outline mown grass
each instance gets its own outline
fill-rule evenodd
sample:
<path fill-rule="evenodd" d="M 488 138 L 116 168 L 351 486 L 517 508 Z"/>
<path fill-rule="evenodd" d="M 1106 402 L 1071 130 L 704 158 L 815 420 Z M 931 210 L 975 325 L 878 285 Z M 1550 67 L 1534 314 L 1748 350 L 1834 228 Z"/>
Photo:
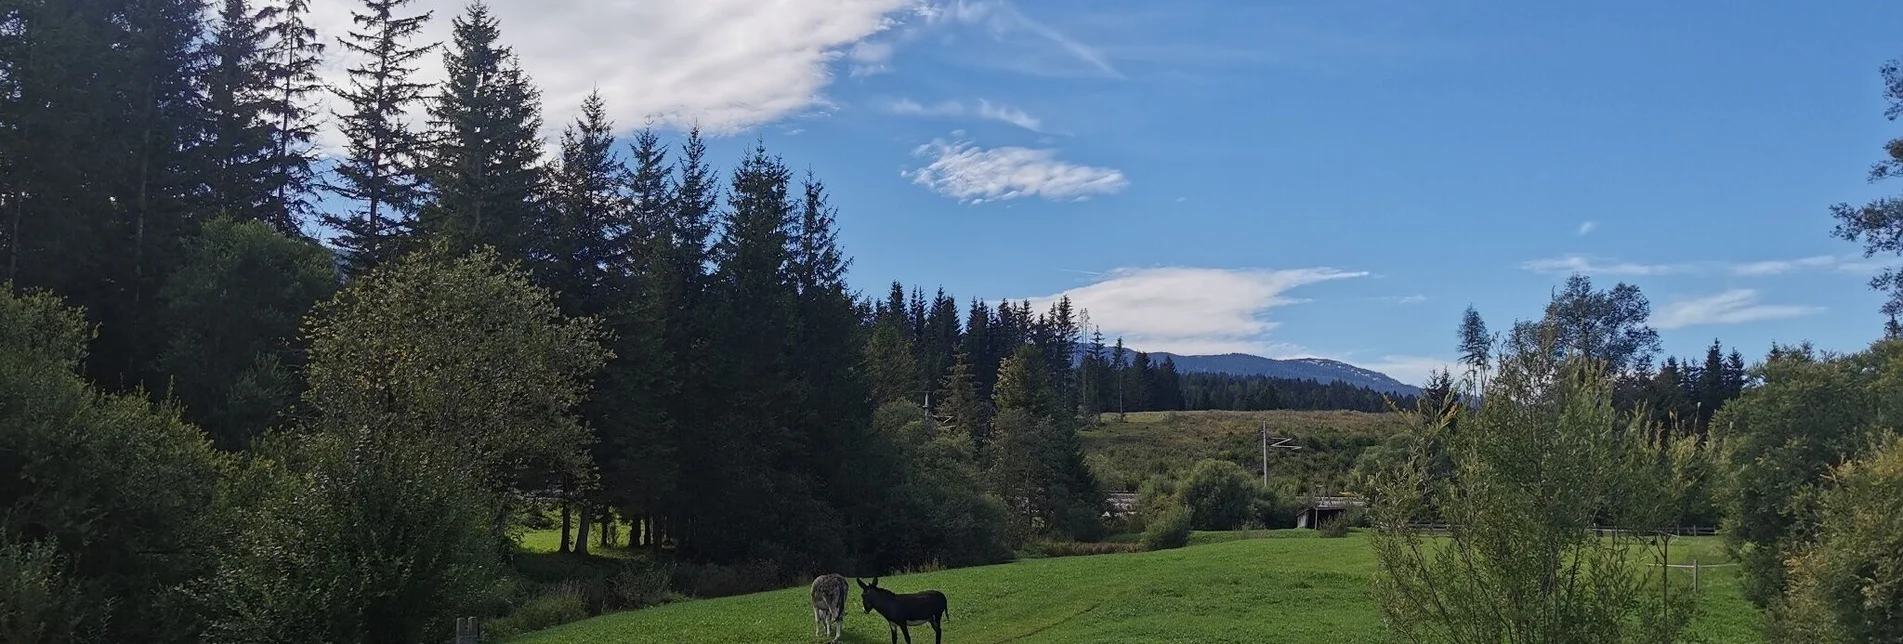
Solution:
<path fill-rule="evenodd" d="M 1030 560 L 1008 564 L 889 577 L 880 583 L 898 592 L 939 589 L 951 600 L 945 641 L 958 643 L 1233 642 L 1382 642 L 1387 638 L 1370 587 L 1378 568 L 1366 534 L 1358 532 L 1342 539 L 1321 539 L 1312 531 L 1259 531 L 1251 533 L 1199 533 L 1193 546 L 1168 551 Z M 526 635 L 510 641 L 521 644 L 591 644 L 598 642 L 710 643 L 816 642 L 806 588 L 801 587 L 748 595 L 674 603 L 643 610 L 611 614 Z M 1755 642 L 1757 614 L 1738 592 L 1736 568 L 1713 568 L 1701 572 L 1701 614 L 1693 630 L 1712 643 Z M 856 588 L 850 595 L 843 642 L 866 644 L 888 641 L 885 623 L 876 615 L 862 614 Z M 1676 540 L 1673 561 L 1722 562 L 1715 538 Z M 931 642 L 929 626 L 914 629 L 914 641 Z"/>
<path fill-rule="evenodd" d="M 1302 450 L 1275 450 L 1271 457 L 1271 476 L 1298 486 L 1340 487 L 1363 450 L 1384 440 L 1398 428 L 1401 419 L 1395 415 L 1345 411 L 1280 411 L 1245 412 L 1215 411 L 1130 413 L 1120 422 L 1114 414 L 1104 414 L 1098 423 L 1080 432 L 1087 461 L 1099 480 L 1114 489 L 1133 490 L 1151 475 L 1172 473 L 1205 458 L 1232 460 L 1256 472 L 1260 466 L 1259 427 L 1266 422 L 1273 436 L 1295 438 Z"/>

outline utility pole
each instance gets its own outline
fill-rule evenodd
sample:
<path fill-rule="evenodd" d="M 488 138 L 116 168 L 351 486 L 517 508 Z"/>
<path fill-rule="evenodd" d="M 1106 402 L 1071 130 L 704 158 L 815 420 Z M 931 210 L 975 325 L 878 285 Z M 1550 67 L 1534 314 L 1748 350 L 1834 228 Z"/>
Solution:
<path fill-rule="evenodd" d="M 1301 446 L 1292 444 L 1295 439 L 1288 437 L 1275 437 L 1275 443 L 1271 445 L 1266 421 L 1262 421 L 1260 425 L 1262 468 L 1262 480 L 1265 487 L 1269 484 L 1268 452 L 1271 447 L 1280 449 L 1301 450 Z"/>

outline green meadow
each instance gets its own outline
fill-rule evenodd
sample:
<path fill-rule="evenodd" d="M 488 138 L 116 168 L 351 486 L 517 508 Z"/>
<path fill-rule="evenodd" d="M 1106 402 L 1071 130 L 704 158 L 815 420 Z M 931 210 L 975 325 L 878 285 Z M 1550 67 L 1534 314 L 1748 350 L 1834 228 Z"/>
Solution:
<path fill-rule="evenodd" d="M 1153 552 L 1025 560 L 1006 564 L 887 577 L 880 584 L 901 593 L 936 588 L 950 598 L 944 641 L 963 644 L 1143 642 L 1147 643 L 1382 642 L 1386 633 L 1370 588 L 1378 567 L 1366 533 L 1328 540 L 1307 529 L 1196 534 L 1188 548 Z M 704 643 L 823 642 L 815 633 L 806 587 L 722 598 L 682 601 L 642 610 L 609 614 L 511 639 L 512 644 L 592 644 L 600 642 Z M 1713 644 L 1756 642 L 1758 613 L 1740 596 L 1735 567 L 1713 567 L 1700 571 L 1700 613 L 1692 631 Z M 888 642 L 887 627 L 877 614 L 863 614 L 856 587 L 850 592 L 843 642 Z M 1676 539 L 1672 548 L 1674 562 L 1724 563 L 1718 540 L 1708 537 Z M 932 642 L 930 626 L 913 628 L 913 642 Z M 1689 587 L 1689 574 L 1674 573 L 1676 586 Z"/>

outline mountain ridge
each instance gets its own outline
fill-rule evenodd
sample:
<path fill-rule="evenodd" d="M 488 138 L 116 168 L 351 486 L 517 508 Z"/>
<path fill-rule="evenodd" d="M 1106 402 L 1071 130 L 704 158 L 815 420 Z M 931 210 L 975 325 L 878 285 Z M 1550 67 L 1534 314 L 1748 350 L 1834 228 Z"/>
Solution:
<path fill-rule="evenodd" d="M 1150 352 L 1149 356 L 1153 364 L 1159 364 L 1166 358 L 1174 362 L 1178 373 L 1216 373 L 1240 376 L 1259 376 L 1303 380 L 1313 380 L 1324 383 L 1339 382 L 1399 395 L 1418 396 L 1423 392 L 1419 387 L 1405 383 L 1383 373 L 1339 361 L 1319 358 L 1275 359 L 1242 353 L 1233 353 L 1210 355 L 1188 355 L 1165 352 Z"/>

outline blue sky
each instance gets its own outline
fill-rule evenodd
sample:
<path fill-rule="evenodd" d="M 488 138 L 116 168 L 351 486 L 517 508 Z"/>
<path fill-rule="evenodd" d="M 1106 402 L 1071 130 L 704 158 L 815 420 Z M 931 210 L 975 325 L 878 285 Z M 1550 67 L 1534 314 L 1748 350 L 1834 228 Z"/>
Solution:
<path fill-rule="evenodd" d="M 1897 125 L 1884 119 L 1878 65 L 1903 54 L 1903 4 L 1858 0 L 1825 3 L 1695 2 L 1506 3 L 1000 0 L 660 0 L 612 5 L 579 0 L 491 0 L 529 70 L 545 88 L 551 125 L 570 117 L 582 94 L 600 87 L 621 126 L 703 124 L 719 135 L 709 148 L 726 167 L 758 136 L 796 167 L 811 167 L 833 190 L 855 287 L 877 293 L 893 280 L 985 299 L 1074 296 L 1106 331 L 1144 349 L 1337 358 L 1415 382 L 1452 356 L 1454 325 L 1470 303 L 1497 328 L 1534 314 L 1570 270 L 1589 272 L 1602 287 L 1628 280 L 1648 295 L 1668 353 L 1697 354 L 1715 337 L 1757 358 L 1776 340 L 1854 351 L 1879 335 L 1878 296 L 1864 282 L 1881 264 L 1831 236 L 1827 206 L 1902 189 L 1863 180 Z M 424 0 L 443 29 L 459 2 Z M 338 25 L 344 1 L 319 0 L 318 15 Z"/>

